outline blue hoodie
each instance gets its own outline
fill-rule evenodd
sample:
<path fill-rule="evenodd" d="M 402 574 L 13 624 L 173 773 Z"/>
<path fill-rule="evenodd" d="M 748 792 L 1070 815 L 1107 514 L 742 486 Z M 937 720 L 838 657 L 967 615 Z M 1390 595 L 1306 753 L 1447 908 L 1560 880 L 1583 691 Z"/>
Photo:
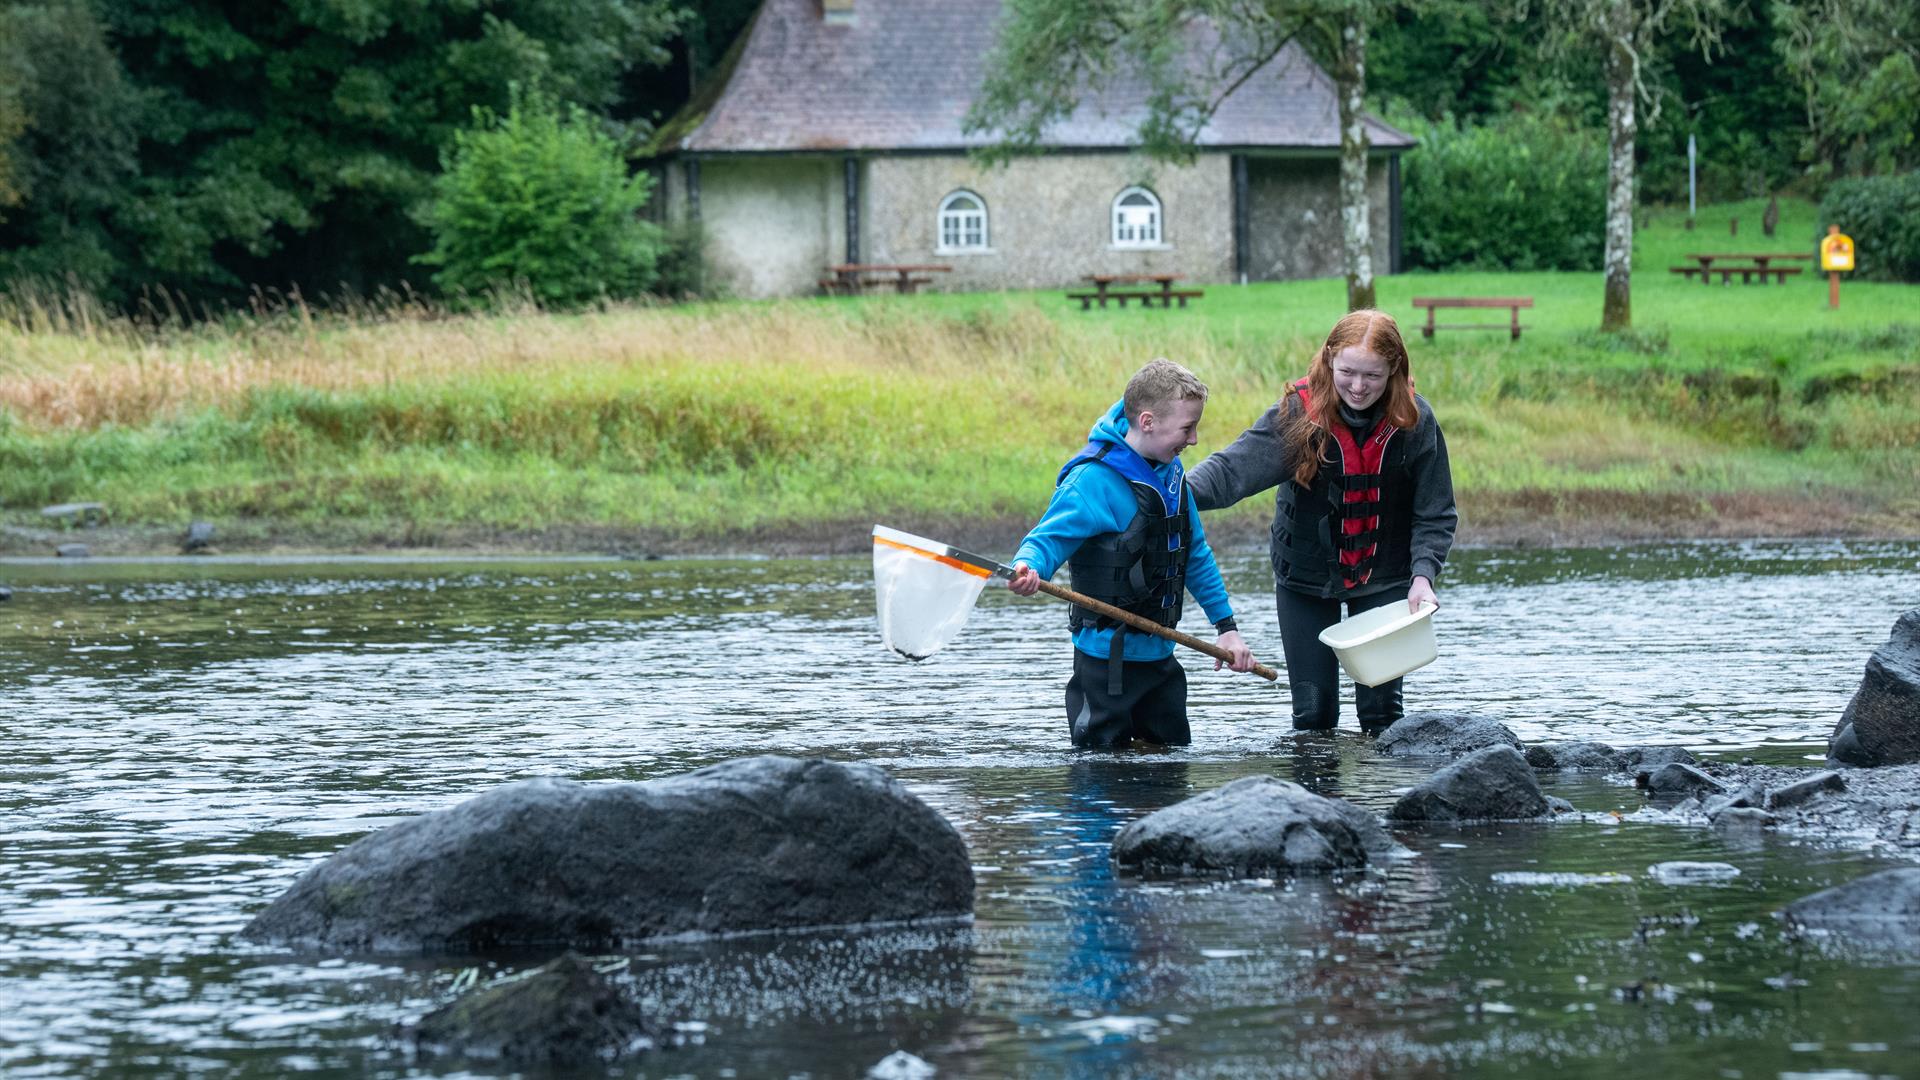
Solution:
<path fill-rule="evenodd" d="M 1088 537 L 1126 530 L 1140 509 L 1132 487 L 1113 467 L 1091 462 L 1073 469 L 1059 481 L 1047 510 L 1019 546 L 1012 561 L 1026 563 L 1044 579 L 1050 579 Z M 1233 611 L 1218 567 L 1207 542 L 1191 492 L 1185 497 L 1192 524 L 1191 548 L 1186 569 L 1185 587 L 1213 623 L 1232 617 Z M 1173 654 L 1173 642 L 1135 630 L 1124 637 L 1123 659 L 1146 661 L 1161 660 Z M 1089 440 L 1124 444 L 1129 425 L 1122 403 L 1117 403 L 1090 429 Z M 1098 630 L 1087 624 L 1073 634 L 1074 647 L 1094 658 L 1108 658 L 1113 630 Z M 1178 458 L 1165 464 L 1153 463 L 1155 474 L 1170 485 L 1183 474 Z"/>

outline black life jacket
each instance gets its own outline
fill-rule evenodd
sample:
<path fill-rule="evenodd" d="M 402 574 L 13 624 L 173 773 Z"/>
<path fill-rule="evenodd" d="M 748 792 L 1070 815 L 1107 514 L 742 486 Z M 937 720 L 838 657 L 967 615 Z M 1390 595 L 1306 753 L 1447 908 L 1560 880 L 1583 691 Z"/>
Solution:
<path fill-rule="evenodd" d="M 1063 467 L 1058 478 L 1062 481 L 1076 468 L 1095 462 L 1116 470 L 1130 485 L 1139 509 L 1125 530 L 1096 535 L 1085 540 L 1069 559 L 1074 590 L 1166 626 L 1178 625 L 1186 592 L 1184 582 L 1192 535 L 1183 471 L 1176 466 L 1172 482 L 1163 482 L 1150 465 L 1125 443 L 1095 441 Z M 1076 631 L 1087 625 L 1103 630 L 1125 625 L 1076 605 L 1069 609 L 1069 627 Z M 1121 633 L 1116 632 L 1112 649 L 1117 657 L 1122 646 Z"/>
<path fill-rule="evenodd" d="M 1282 513 L 1276 516 L 1274 552 L 1277 579 L 1294 589 L 1333 597 L 1375 580 L 1410 574 L 1411 483 L 1406 482 L 1405 439 L 1394 440 L 1399 429 L 1383 417 L 1359 440 L 1345 424 L 1336 420 L 1329 431 L 1339 452 L 1339 462 L 1323 462 L 1310 489 L 1290 481 L 1281 486 Z M 1303 411 L 1311 405 L 1306 379 L 1295 383 Z"/>

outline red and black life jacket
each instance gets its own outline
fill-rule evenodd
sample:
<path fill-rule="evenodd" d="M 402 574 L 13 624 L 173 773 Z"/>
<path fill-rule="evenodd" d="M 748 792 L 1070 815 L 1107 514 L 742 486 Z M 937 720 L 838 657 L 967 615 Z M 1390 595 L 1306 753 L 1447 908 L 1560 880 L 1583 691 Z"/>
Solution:
<path fill-rule="evenodd" d="M 1410 484 L 1406 483 L 1404 455 L 1394 453 L 1398 428 L 1383 417 L 1359 440 L 1347 425 L 1336 418 L 1328 431 L 1339 452 L 1339 462 L 1324 461 L 1309 489 L 1292 482 L 1281 485 L 1282 513 L 1276 517 L 1275 571 L 1283 585 L 1331 596 L 1369 584 L 1378 577 L 1388 579 L 1410 574 Z M 1306 378 L 1295 383 L 1304 414 L 1312 404 Z"/>

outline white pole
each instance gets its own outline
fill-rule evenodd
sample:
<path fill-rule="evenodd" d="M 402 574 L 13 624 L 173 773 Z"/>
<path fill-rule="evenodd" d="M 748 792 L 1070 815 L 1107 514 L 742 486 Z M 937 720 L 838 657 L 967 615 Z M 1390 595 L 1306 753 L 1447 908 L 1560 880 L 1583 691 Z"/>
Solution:
<path fill-rule="evenodd" d="M 1690 133 L 1688 143 L 1688 174 L 1689 196 L 1689 220 L 1695 216 L 1696 205 L 1695 201 L 1696 189 L 1696 148 L 1695 137 Z"/>

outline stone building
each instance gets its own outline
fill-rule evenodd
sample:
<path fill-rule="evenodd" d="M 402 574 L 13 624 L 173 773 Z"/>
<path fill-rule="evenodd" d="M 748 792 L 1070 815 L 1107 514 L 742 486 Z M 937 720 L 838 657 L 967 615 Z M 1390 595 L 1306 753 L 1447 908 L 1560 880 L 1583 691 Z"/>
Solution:
<path fill-rule="evenodd" d="M 736 296 L 763 297 L 813 293 L 829 265 L 840 263 L 938 263 L 954 267 L 933 288 L 965 290 L 1070 286 L 1092 273 L 1173 272 L 1200 284 L 1336 276 L 1342 272 L 1338 200 L 1338 112 L 1332 81 L 1293 45 L 1225 99 L 1199 138 L 1201 152 L 1190 166 L 1152 162 L 1130 149 L 1145 108 L 1140 88 L 1112 85 L 1045 133 L 1045 154 L 991 167 L 968 156 L 991 139 L 962 133 L 962 119 L 981 84 L 1000 15 L 1000 0 L 766 0 L 707 88 L 659 133 L 656 197 L 669 220 L 699 222 L 710 276 Z M 1369 116 L 1371 225 L 1376 269 L 1397 270 L 1400 232 L 1399 156 L 1414 140 Z"/>

